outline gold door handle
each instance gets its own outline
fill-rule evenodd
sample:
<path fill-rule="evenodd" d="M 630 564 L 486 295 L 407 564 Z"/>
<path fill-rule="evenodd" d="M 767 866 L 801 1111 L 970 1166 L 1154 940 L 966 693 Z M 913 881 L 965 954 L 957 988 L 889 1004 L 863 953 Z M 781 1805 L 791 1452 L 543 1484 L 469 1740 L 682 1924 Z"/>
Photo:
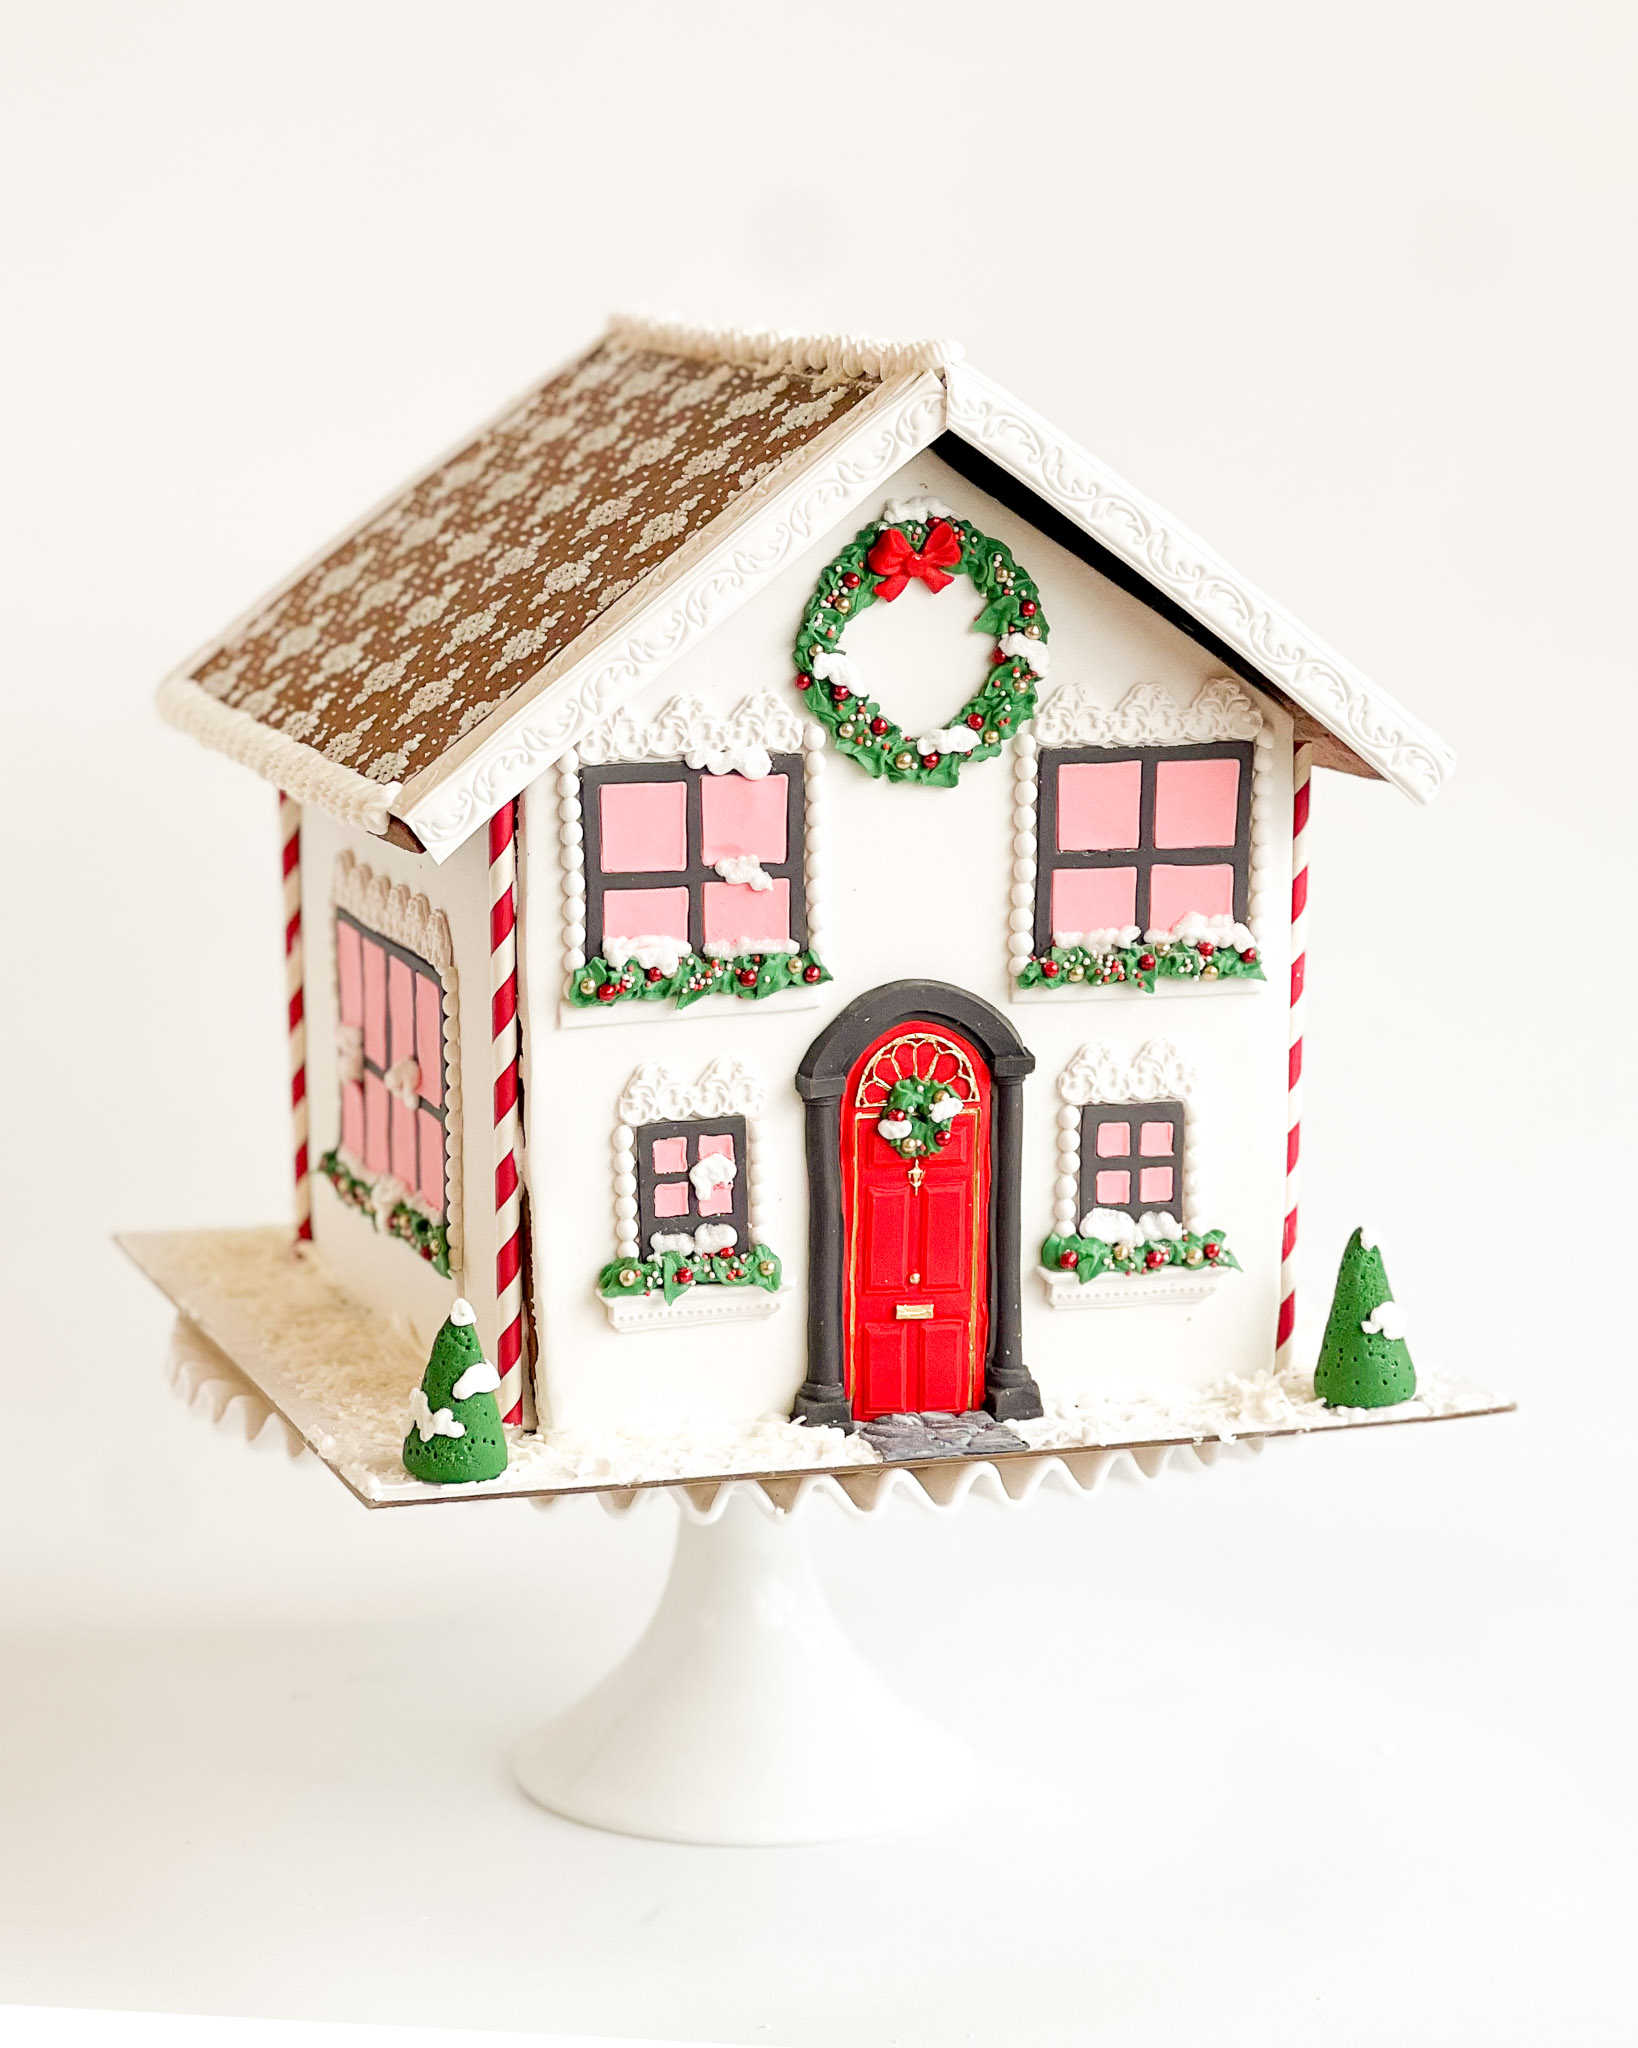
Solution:
<path fill-rule="evenodd" d="M 928 1300 L 921 1302 L 900 1302 L 895 1305 L 895 1316 L 897 1320 L 925 1320 L 932 1319 L 934 1314 L 934 1304 Z"/>

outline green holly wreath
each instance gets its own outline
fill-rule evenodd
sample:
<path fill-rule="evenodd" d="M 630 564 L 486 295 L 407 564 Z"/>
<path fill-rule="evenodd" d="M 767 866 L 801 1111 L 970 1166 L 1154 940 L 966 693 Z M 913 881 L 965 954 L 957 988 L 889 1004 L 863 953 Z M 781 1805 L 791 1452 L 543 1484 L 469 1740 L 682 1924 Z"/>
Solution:
<path fill-rule="evenodd" d="M 796 686 L 838 747 L 875 777 L 942 788 L 954 787 L 964 762 L 991 759 L 1036 711 L 1035 683 L 1047 672 L 1049 629 L 1036 583 L 1016 563 L 1009 549 L 928 499 L 890 507 L 825 568 L 805 610 L 795 646 Z M 972 628 L 994 640 L 988 675 L 948 724 L 912 737 L 867 693 L 858 663 L 840 649 L 847 621 L 879 600 L 891 604 L 914 578 L 936 593 L 951 583 L 957 573 L 970 579 L 985 603 Z"/>
<path fill-rule="evenodd" d="M 942 1148 L 949 1143 L 952 1124 L 967 1104 L 949 1083 L 910 1076 L 895 1082 L 884 1101 L 876 1127 L 879 1135 L 904 1158 L 912 1161 Z"/>

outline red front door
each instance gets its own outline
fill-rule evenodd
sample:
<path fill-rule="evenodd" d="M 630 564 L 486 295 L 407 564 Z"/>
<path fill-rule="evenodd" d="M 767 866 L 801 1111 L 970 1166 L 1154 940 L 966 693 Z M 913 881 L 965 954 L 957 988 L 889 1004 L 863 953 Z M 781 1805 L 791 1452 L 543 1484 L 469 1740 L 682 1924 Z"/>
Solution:
<path fill-rule="evenodd" d="M 964 1411 L 981 1405 L 987 1336 L 991 1078 L 982 1056 L 970 1042 L 940 1023 L 906 1019 L 881 1036 L 855 1063 L 844 1094 L 841 1136 L 844 1233 L 845 1371 L 852 1412 L 860 1421 L 891 1412 Z M 947 1122 L 947 1138 L 908 1160 L 878 1130 L 895 1083 L 910 1079 L 947 1084 L 961 1099 L 961 1110 Z"/>

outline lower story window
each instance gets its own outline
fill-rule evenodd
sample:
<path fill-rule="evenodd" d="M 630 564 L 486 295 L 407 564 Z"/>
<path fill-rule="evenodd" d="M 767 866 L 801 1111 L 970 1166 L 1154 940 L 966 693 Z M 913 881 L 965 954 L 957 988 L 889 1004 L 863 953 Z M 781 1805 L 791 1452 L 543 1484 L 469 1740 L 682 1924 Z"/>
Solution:
<path fill-rule="evenodd" d="M 745 1154 L 745 1119 L 733 1117 L 708 1125 L 692 1121 L 645 1125 L 636 1132 L 640 1241 L 645 1256 L 674 1252 L 720 1253 L 748 1248 L 746 1187 L 742 1171 Z"/>
<path fill-rule="evenodd" d="M 1181 1223 L 1184 1108 L 1182 1101 L 1156 1101 L 1139 1103 L 1089 1104 L 1082 1110 L 1080 1187 L 1081 1227 L 1089 1235 L 1103 1236 L 1086 1221 L 1094 1210 L 1123 1215 L 1135 1225 L 1144 1214 L 1164 1214 Z"/>

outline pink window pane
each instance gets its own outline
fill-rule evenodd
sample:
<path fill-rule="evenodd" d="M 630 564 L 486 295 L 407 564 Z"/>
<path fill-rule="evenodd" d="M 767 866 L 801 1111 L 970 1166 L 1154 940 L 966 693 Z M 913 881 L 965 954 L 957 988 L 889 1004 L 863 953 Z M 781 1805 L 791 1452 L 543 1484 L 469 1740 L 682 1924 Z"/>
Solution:
<path fill-rule="evenodd" d="M 698 1142 L 698 1157 L 702 1159 L 711 1156 L 722 1156 L 732 1159 L 735 1153 L 735 1145 L 732 1133 L 713 1133 L 702 1135 Z"/>
<path fill-rule="evenodd" d="M 390 1063 L 387 1058 L 386 995 L 386 954 L 378 942 L 362 938 L 364 1010 L 363 1015 L 365 1056 L 383 1069 Z"/>
<path fill-rule="evenodd" d="M 413 1189 L 419 1180 L 417 1111 L 393 1096 L 390 1100 L 390 1165 L 392 1173 Z"/>
<path fill-rule="evenodd" d="M 366 1167 L 371 1173 L 385 1172 L 389 1165 L 388 1109 L 390 1100 L 380 1077 L 366 1072 L 363 1083 L 364 1105 L 364 1142 L 362 1158 Z"/>
<path fill-rule="evenodd" d="M 657 1217 L 674 1217 L 688 1214 L 689 1209 L 690 1183 L 686 1179 L 659 1184 L 654 1191 L 654 1211 Z"/>
<path fill-rule="evenodd" d="M 1169 1166 L 1142 1168 L 1139 1175 L 1139 1201 L 1146 1203 L 1168 1203 L 1172 1200 L 1174 1184 L 1174 1170 Z"/>
<path fill-rule="evenodd" d="M 1158 847 L 1204 847 L 1231 846 L 1235 843 L 1241 763 L 1236 758 L 1162 761 L 1157 766 L 1156 799 L 1153 844 Z"/>
<path fill-rule="evenodd" d="M 1096 1173 L 1094 1186 L 1096 1203 L 1100 1206 L 1119 1206 L 1129 1202 L 1131 1177 L 1128 1171 L 1104 1170 Z"/>
<path fill-rule="evenodd" d="M 414 1027 L 415 1023 L 414 978 L 412 971 L 402 959 L 395 956 L 388 961 L 389 1066 L 402 1059 L 415 1057 Z"/>
<path fill-rule="evenodd" d="M 1234 867 L 1226 865 L 1156 866 L 1151 870 L 1150 929 L 1171 930 L 1186 914 L 1197 913 L 1203 916 L 1233 915 Z"/>
<path fill-rule="evenodd" d="M 1058 851 L 1137 849 L 1140 842 L 1140 821 L 1142 762 L 1135 760 L 1104 763 L 1068 764 L 1059 769 L 1057 823 Z"/>
<path fill-rule="evenodd" d="M 1170 1158 L 1174 1151 L 1174 1126 L 1168 1121 L 1146 1121 L 1141 1126 L 1139 1140 L 1140 1155 L 1149 1158 Z"/>
<path fill-rule="evenodd" d="M 732 1192 L 729 1186 L 715 1186 L 698 1198 L 698 1211 L 702 1216 L 728 1212 L 732 1209 Z"/>
<path fill-rule="evenodd" d="M 748 885 L 706 883 L 703 893 L 705 947 L 707 952 L 719 957 L 791 943 L 788 880 L 776 877 L 771 890 L 757 892 Z"/>
<path fill-rule="evenodd" d="M 1057 870 L 1052 876 L 1051 921 L 1053 937 L 1130 926 L 1135 923 L 1137 870 L 1129 868 Z"/>
<path fill-rule="evenodd" d="M 420 1071 L 419 1091 L 423 1100 L 438 1106 L 443 1102 L 443 1027 L 441 987 L 435 979 L 418 972 L 415 977 L 416 1053 Z"/>
<path fill-rule="evenodd" d="M 418 1183 L 423 1200 L 439 1217 L 444 1213 L 445 1185 L 444 1128 L 439 1119 L 425 1109 L 418 1112 L 420 1173 Z"/>
<path fill-rule="evenodd" d="M 683 870 L 687 866 L 686 783 L 680 782 L 620 782 L 603 784 L 599 792 L 601 863 L 604 873 L 639 873 Z"/>
<path fill-rule="evenodd" d="M 354 1026 L 362 1025 L 364 1017 L 363 976 L 360 935 L 356 927 L 338 919 L 337 926 L 337 942 L 340 1022 Z"/>
<path fill-rule="evenodd" d="M 1104 1122 L 1097 1127 L 1096 1154 L 1100 1157 L 1127 1157 L 1130 1152 L 1130 1125 L 1126 1122 Z"/>
<path fill-rule="evenodd" d="M 771 775 L 756 781 L 730 773 L 723 776 L 706 775 L 701 781 L 702 831 L 701 858 L 706 866 L 734 856 L 753 856 L 765 862 L 782 862 L 787 856 L 788 783 L 785 776 Z"/>
<path fill-rule="evenodd" d="M 358 1081 L 343 1084 L 341 1109 L 342 1115 L 342 1146 L 354 1159 L 363 1160 L 365 1152 L 365 1118 L 363 1085 Z"/>
<path fill-rule="evenodd" d="M 653 1171 L 657 1174 L 673 1174 L 685 1172 L 688 1165 L 686 1137 L 678 1136 L 652 1142 L 652 1159 Z"/>
<path fill-rule="evenodd" d="M 687 944 L 688 931 L 689 893 L 687 888 L 611 890 L 604 896 L 603 943 L 605 948 L 612 939 L 631 941 L 647 937 L 670 937 Z"/>

